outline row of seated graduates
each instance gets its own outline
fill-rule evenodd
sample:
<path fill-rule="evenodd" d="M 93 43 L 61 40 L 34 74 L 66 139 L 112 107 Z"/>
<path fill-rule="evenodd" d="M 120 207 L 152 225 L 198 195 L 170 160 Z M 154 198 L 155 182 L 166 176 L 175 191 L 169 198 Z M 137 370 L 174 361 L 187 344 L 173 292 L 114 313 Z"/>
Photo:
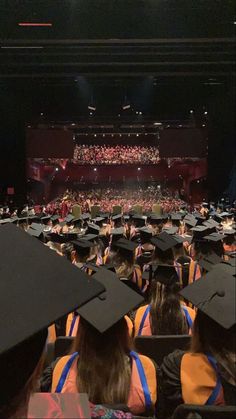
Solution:
<path fill-rule="evenodd" d="M 103 254 L 98 255 L 104 260 L 105 256 L 109 264 L 104 266 L 108 268 L 107 275 L 111 275 L 111 271 L 119 273 L 119 265 L 123 263 L 121 259 L 122 256 L 127 259 L 127 253 L 132 255 L 135 262 L 142 257 L 147 257 L 143 266 L 151 265 L 151 269 L 145 270 L 142 276 L 142 284 L 141 286 L 131 278 L 124 277 L 123 273 L 119 276 L 122 282 L 144 295 L 145 300 L 137 311 L 135 316 L 129 309 L 128 313 L 130 317 L 126 317 L 126 322 L 129 328 L 130 335 L 145 334 L 164 334 L 168 335 L 179 334 L 185 334 L 190 331 L 195 317 L 195 311 L 186 304 L 187 297 L 184 304 L 177 296 L 180 289 L 188 284 L 180 281 L 179 272 L 181 272 L 179 265 L 176 266 L 173 259 L 163 260 L 157 259 L 153 264 L 151 252 L 155 253 L 158 248 L 158 257 L 160 258 L 160 249 L 163 257 L 172 249 L 178 248 L 178 255 L 181 246 L 183 249 L 183 243 L 195 243 L 188 238 L 189 234 L 180 236 L 176 235 L 176 227 L 163 222 L 167 216 L 158 217 L 154 215 L 150 217 L 150 223 L 148 227 L 142 224 L 147 221 L 144 217 L 134 216 L 135 234 L 130 235 L 129 243 L 124 236 L 125 228 L 116 223 L 121 223 L 122 218 L 117 216 L 111 221 L 115 222 L 114 230 L 111 230 L 112 236 L 119 236 L 115 238 L 116 244 L 115 248 L 107 246 Z M 101 251 L 98 240 L 100 229 L 107 226 L 95 227 L 98 224 L 104 223 L 104 217 L 100 217 L 95 220 L 95 224 L 88 223 L 87 230 L 84 238 L 79 238 L 55 248 L 59 254 L 66 254 L 74 264 L 91 275 L 99 275 L 99 270 L 103 269 L 101 261 L 99 262 L 97 251 Z M 202 221 L 193 231 L 197 237 L 197 243 L 202 243 L 210 249 L 212 244 L 222 242 L 224 236 L 218 233 L 217 241 L 212 235 L 217 233 L 212 231 L 217 227 L 219 229 L 220 223 L 217 225 L 211 221 L 211 226 L 209 226 L 210 221 L 200 220 Z M 209 251 L 204 254 L 201 261 L 202 273 L 192 280 L 188 278 L 187 282 L 195 282 L 201 275 L 214 267 L 214 264 L 220 265 L 230 270 L 233 255 L 228 255 L 227 265 L 222 263 L 223 259 L 219 255 L 218 249 L 213 246 L 216 253 Z M 78 335 L 78 324 L 79 317 L 77 312 L 73 312 L 67 319 L 67 334 Z M 68 229 L 67 233 L 59 234 L 59 236 L 64 236 L 71 239 L 70 234 L 74 234 L 73 218 L 67 218 L 67 228 L 72 224 L 72 229 Z M 112 259 L 110 253 L 107 253 L 106 249 L 119 254 L 119 263 L 120 264 L 110 263 L 109 258 L 113 262 L 117 259 Z M 197 218 L 188 214 L 185 217 L 185 222 L 190 228 L 193 224 L 193 217 L 197 220 Z M 40 230 L 35 224 L 31 224 L 30 233 L 37 237 Z M 183 216 L 179 214 L 172 214 L 172 221 L 180 221 Z M 172 303 L 172 317 L 167 318 L 169 303 Z M 226 237 L 232 237 L 233 233 L 232 229 L 224 229 L 227 233 Z M 159 234 L 153 237 L 152 225 L 159 230 Z M 56 217 L 54 217 L 53 222 L 54 224 L 53 229 L 58 228 Z M 141 323 L 143 323 L 143 333 L 139 333 Z M 86 260 L 81 260 L 81 253 L 86 256 Z M 154 320 L 153 314 L 158 313 L 158 317 Z M 141 322 L 144 314 L 146 314 L 145 321 Z M 143 289 L 143 283 L 150 285 Z M 51 239 L 54 232 L 48 234 Z M 162 369 L 166 374 L 166 365 Z M 141 254 L 136 251 L 137 249 L 143 251 Z M 123 231 L 122 237 L 119 237 L 121 233 L 122 227 Z M 73 326 L 74 330 L 70 327 L 75 319 Z M 140 238 L 137 234 L 137 228 L 140 234 Z M 139 411 L 134 411 L 134 413 L 144 413 Z M 195 401 L 190 398 L 187 402 Z M 60 227 L 66 227 L 64 223 Z M 179 240 L 182 236 L 185 240 Z M 138 285 L 138 289 L 132 285 Z M 157 296 L 161 297 L 157 302 Z M 93 232 L 88 229 L 94 228 Z M 212 228 L 212 223 L 214 224 L 214 229 Z M 32 233 L 33 229 L 37 233 Z M 184 255 L 184 257 L 189 258 L 189 256 Z M 202 238 L 200 239 L 199 230 Z M 131 323 L 134 319 L 134 325 Z M 179 396 L 177 403 L 181 398 Z M 189 264 L 192 262 L 188 259 Z M 145 250 L 147 245 L 147 253 Z M 151 260 L 147 261 L 151 256 Z"/>

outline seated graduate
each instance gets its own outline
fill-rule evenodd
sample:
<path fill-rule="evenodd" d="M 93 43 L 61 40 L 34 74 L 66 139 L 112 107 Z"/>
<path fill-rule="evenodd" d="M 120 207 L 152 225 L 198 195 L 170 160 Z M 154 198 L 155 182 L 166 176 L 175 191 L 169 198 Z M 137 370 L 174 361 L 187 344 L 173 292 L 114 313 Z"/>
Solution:
<path fill-rule="evenodd" d="M 157 397 L 157 388 L 156 369 L 152 361 L 147 357 L 131 351 L 131 343 L 126 322 L 124 316 L 143 301 L 143 297 L 135 292 L 118 280 L 116 275 L 108 270 L 101 269 L 92 277 L 97 280 L 106 288 L 106 292 L 84 306 L 84 310 L 77 310 L 80 317 L 80 323 L 72 354 L 58 359 L 44 372 L 41 382 L 41 390 L 62 393 L 80 392 L 87 393 L 90 401 L 95 404 L 99 403 L 114 406 L 121 405 L 125 408 L 129 408 L 131 412 L 136 414 L 153 413 Z"/>
<path fill-rule="evenodd" d="M 96 261 L 96 257 L 93 253 L 93 251 L 94 245 L 92 241 L 87 240 L 83 238 L 80 239 L 72 241 L 73 247 L 74 245 L 74 250 L 71 252 L 72 264 L 76 266 L 81 270 L 87 273 L 90 273 L 87 268 L 85 264 L 89 261 Z"/>
<path fill-rule="evenodd" d="M 129 286 L 138 292 L 145 292 L 146 286 L 146 280 L 142 278 L 142 272 L 139 266 L 135 262 L 135 251 L 137 247 L 137 243 L 131 241 L 124 238 L 120 238 L 115 244 L 115 251 L 112 256 L 110 260 L 114 267 L 116 272 L 117 276 Z"/>
<path fill-rule="evenodd" d="M 177 274 L 174 266 L 162 265 L 158 265 L 154 271 L 150 289 L 150 304 L 142 306 L 137 310 L 134 322 L 134 336 L 147 335 L 178 335 L 191 333 L 192 326 L 195 316 L 195 311 L 181 302 L 180 297 L 178 293 L 181 288 Z"/>
<path fill-rule="evenodd" d="M 174 239 L 176 240 L 176 244 L 173 248 L 175 262 L 176 262 L 181 265 L 182 269 L 182 286 L 184 287 L 193 282 L 201 277 L 201 270 L 199 264 L 198 266 L 198 262 L 193 260 L 188 254 L 185 247 L 183 245 L 186 239 L 184 237 L 177 235 L 173 235 Z"/>
<path fill-rule="evenodd" d="M 172 236 L 165 231 L 156 236 L 151 239 L 151 243 L 156 247 L 153 253 L 151 262 L 147 265 L 144 265 L 144 271 L 148 271 L 152 269 L 152 265 L 174 265 L 179 278 L 179 282 L 182 283 L 182 268 L 181 264 L 175 261 L 173 249 L 177 242 Z"/>
<path fill-rule="evenodd" d="M 0 368 L 1 372 L 0 383 L 0 417 L 5 419 L 27 417 L 28 404 L 31 393 L 36 390 L 43 363 L 43 357 L 48 334 L 47 327 L 62 316 L 67 314 L 92 298 L 104 291 L 104 287 L 95 280 L 89 283 L 87 275 L 79 271 L 63 258 L 59 257 L 36 239 L 12 224 L 9 224 L 1 228 L 0 241 L 1 264 L 0 299 L 1 312 L 0 321 L 1 338 L 0 357 Z"/>
<path fill-rule="evenodd" d="M 235 312 L 235 277 L 232 276 L 233 270 L 229 271 L 223 263 L 215 267 L 204 277 L 185 288 L 180 293 L 184 298 L 194 304 L 198 309 L 193 328 L 193 333 L 191 347 L 189 353 L 177 350 L 165 358 L 161 367 L 163 396 L 165 409 L 164 417 L 169 417 L 177 406 L 183 403 L 205 405 L 236 405 L 236 348 L 235 333 L 236 329 Z"/>

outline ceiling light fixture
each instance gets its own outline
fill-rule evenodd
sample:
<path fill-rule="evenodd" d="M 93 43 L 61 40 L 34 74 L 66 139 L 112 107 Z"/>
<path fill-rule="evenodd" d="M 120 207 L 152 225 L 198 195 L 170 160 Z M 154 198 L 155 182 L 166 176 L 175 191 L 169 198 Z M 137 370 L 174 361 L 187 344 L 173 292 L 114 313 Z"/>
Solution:
<path fill-rule="evenodd" d="M 44 23 L 38 22 L 20 22 L 19 21 L 18 26 L 23 27 L 51 27 L 53 26 L 52 23 L 48 22 Z"/>

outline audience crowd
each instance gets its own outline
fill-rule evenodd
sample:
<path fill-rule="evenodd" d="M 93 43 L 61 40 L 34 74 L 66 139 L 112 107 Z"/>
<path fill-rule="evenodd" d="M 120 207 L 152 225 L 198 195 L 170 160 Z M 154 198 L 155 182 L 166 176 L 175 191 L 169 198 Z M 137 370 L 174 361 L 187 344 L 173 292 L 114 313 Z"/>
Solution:
<path fill-rule="evenodd" d="M 236 405 L 235 320 L 235 269 L 236 237 L 235 208 L 205 203 L 190 211 L 181 201 L 167 196 L 161 201 L 165 211 L 149 212 L 143 215 L 125 207 L 125 202 L 129 199 L 129 206 L 140 202 L 146 210 L 161 197 L 155 187 L 145 192 L 148 204 L 140 191 L 135 191 L 131 198 L 127 189 L 117 199 L 113 197 L 114 190 L 101 191 L 99 195 L 67 192 L 54 206 L 26 208 L 13 214 L 6 207 L 0 210 L 1 290 L 0 302 L 3 315 L 1 322 L 1 388 L 0 417 L 9 418 L 26 417 L 30 396 L 34 391 L 45 395 L 40 405 L 41 417 L 63 417 L 53 393 L 63 394 L 87 393 L 91 417 L 130 419 L 135 416 L 152 416 L 163 419 L 171 418 L 176 408 L 182 404 L 222 406 Z M 156 348 L 158 364 L 138 350 L 137 339 L 146 336 L 171 336 L 173 345 L 162 359 L 158 356 L 160 341 Z M 59 336 L 67 336 L 73 343 L 70 350 L 45 363 L 45 342 L 53 344 Z M 189 346 L 181 350 L 174 343 L 173 335 L 188 338 Z M 128 212 L 112 215 L 110 202 L 123 204 Z M 101 205 L 100 211 L 93 219 L 89 210 L 93 202 Z M 73 213 L 73 203 L 80 203 L 84 211 L 77 218 Z M 62 214 L 63 204 L 67 205 L 66 212 Z M 36 417 L 29 408 L 29 417 Z M 82 203 L 85 199 L 88 205 L 85 209 Z"/>
<path fill-rule="evenodd" d="M 129 188 L 116 188 L 112 187 L 108 188 L 94 189 L 79 191 L 67 191 L 64 197 L 55 200 L 47 205 L 47 212 L 51 214 L 59 212 L 61 214 L 65 215 L 65 207 L 67 207 L 67 212 L 75 204 L 81 205 L 82 211 L 90 211 L 93 205 L 99 205 L 102 211 L 107 211 L 112 212 L 113 206 L 120 205 L 124 212 L 128 212 L 137 204 L 141 205 L 143 212 L 152 212 L 152 206 L 157 203 L 160 204 L 164 212 L 178 211 L 180 207 L 187 204 L 179 198 L 179 194 L 178 191 L 172 192 L 166 188 L 161 190 L 159 186 L 149 186 L 145 189 L 141 187 L 133 189 Z"/>
<path fill-rule="evenodd" d="M 98 165 L 102 164 L 106 165 L 121 164 L 157 164 L 160 160 L 158 148 L 153 146 L 146 146 L 136 145 L 132 146 L 128 145 L 118 145 L 114 146 L 102 145 L 92 145 L 80 144 L 75 146 L 73 161 L 78 164 Z"/>

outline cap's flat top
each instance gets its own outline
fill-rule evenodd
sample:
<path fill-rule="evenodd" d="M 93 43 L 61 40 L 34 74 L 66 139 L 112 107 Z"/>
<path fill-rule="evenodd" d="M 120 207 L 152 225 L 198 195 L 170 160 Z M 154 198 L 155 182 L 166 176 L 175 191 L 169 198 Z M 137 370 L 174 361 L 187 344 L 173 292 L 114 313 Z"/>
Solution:
<path fill-rule="evenodd" d="M 168 250 L 172 248 L 176 245 L 176 241 L 175 240 L 171 235 L 164 231 L 157 236 L 152 238 L 151 241 L 153 244 L 161 250 L 164 251 Z"/>
<path fill-rule="evenodd" d="M 116 247 L 120 249 L 124 249 L 124 250 L 133 252 L 138 246 L 138 244 L 129 240 L 125 238 L 122 238 L 118 240 L 115 245 L 116 245 Z"/>
<path fill-rule="evenodd" d="M 114 273 L 106 269 L 100 268 L 98 272 L 93 275 L 93 280 L 95 279 L 101 283 L 105 288 L 106 292 L 85 305 L 78 310 L 79 315 L 87 321 L 101 333 L 103 333 L 125 316 L 129 311 L 137 307 L 141 303 L 143 302 L 143 297 L 128 287 L 120 281 Z"/>
<path fill-rule="evenodd" d="M 0 324 L 1 335 L 0 348 L 0 354 L 35 334 L 39 331 L 47 327 L 55 321 L 101 293 L 104 289 L 102 285 L 96 281 L 92 280 L 88 276 L 66 260 L 50 250 L 40 242 L 14 225 L 10 224 L 0 228 L 0 252 L 1 256 L 0 267 L 0 305 L 1 309 Z"/>
<path fill-rule="evenodd" d="M 236 324 L 235 297 L 235 288 L 236 282 L 234 277 L 226 271 L 228 270 L 220 264 L 215 266 L 213 269 L 202 278 L 187 286 L 187 287 L 180 291 L 180 295 L 195 305 L 199 309 L 227 330 Z"/>

